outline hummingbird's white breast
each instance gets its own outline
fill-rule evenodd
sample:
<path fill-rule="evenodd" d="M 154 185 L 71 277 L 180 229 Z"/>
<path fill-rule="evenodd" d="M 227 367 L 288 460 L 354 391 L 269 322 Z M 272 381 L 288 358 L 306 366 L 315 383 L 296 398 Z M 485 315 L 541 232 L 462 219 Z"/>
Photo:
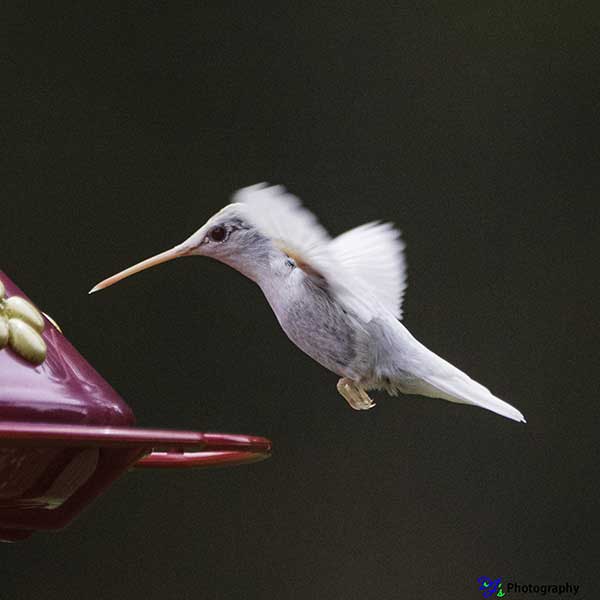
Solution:
<path fill-rule="evenodd" d="M 342 306 L 329 291 L 325 281 L 321 286 L 294 265 L 289 265 L 287 274 L 270 280 L 268 284 L 261 287 L 282 328 L 291 341 L 313 359 L 331 371 L 345 377 L 364 378 L 372 368 L 371 359 L 372 355 L 369 351 L 370 342 L 368 332 L 358 318 Z"/>

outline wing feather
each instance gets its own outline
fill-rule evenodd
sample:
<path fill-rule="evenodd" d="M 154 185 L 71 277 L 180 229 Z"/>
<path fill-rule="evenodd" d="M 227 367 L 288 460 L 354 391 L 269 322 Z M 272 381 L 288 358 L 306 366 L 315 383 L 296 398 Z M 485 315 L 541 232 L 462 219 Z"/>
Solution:
<path fill-rule="evenodd" d="M 406 264 L 404 252 L 405 246 L 400 237 L 400 232 L 390 223 L 371 222 L 360 226 L 346 232 L 335 238 L 330 242 L 329 246 L 336 259 L 357 278 L 362 279 L 384 307 L 398 318 L 402 318 L 402 301 L 406 287 Z"/>
<path fill-rule="evenodd" d="M 369 223 L 351 230 L 332 239 L 313 213 L 303 207 L 299 199 L 286 191 L 282 186 L 272 186 L 262 183 L 241 189 L 234 195 L 233 201 L 245 204 L 247 217 L 258 230 L 296 260 L 309 277 L 316 275 L 324 279 L 339 301 L 366 322 L 381 312 L 382 308 L 400 318 L 402 297 L 406 286 L 406 267 L 403 253 L 404 245 L 397 230 L 389 223 Z"/>
<path fill-rule="evenodd" d="M 247 216 L 262 234 L 283 245 L 292 251 L 307 258 L 315 249 L 328 243 L 331 239 L 325 228 L 318 221 L 314 214 L 302 206 L 301 201 L 295 196 L 287 192 L 283 186 L 269 186 L 265 183 L 262 183 L 240 189 L 233 195 L 233 201 L 243 203 L 248 208 Z"/>

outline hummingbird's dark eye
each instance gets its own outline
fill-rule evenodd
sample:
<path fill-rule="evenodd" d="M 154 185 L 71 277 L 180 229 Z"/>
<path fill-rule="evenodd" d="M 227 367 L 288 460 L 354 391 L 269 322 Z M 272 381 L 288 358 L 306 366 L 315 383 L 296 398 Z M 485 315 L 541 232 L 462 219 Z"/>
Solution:
<path fill-rule="evenodd" d="M 224 240 L 226 236 L 226 231 L 224 227 L 220 226 L 216 226 L 209 233 L 210 237 L 213 241 L 220 242 Z"/>

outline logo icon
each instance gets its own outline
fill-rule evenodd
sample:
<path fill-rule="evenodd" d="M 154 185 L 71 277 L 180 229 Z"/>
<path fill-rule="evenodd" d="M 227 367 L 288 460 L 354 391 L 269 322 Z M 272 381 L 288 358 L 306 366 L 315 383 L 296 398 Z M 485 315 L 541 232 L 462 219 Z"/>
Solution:
<path fill-rule="evenodd" d="M 483 598 L 489 598 L 495 595 L 495 596 L 500 598 L 506 595 L 502 588 L 502 583 L 500 578 L 493 580 L 487 577 L 483 576 L 478 578 L 477 582 L 480 585 L 479 590 L 483 592 Z"/>

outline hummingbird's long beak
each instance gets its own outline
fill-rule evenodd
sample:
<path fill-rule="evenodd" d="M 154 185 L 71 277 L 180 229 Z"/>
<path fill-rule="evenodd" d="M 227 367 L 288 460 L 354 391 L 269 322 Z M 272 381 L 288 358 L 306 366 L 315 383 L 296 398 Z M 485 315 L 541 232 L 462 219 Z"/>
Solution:
<path fill-rule="evenodd" d="M 89 291 L 89 295 L 93 293 L 108 287 L 134 274 L 154 266 L 174 259 L 189 254 L 190 248 L 189 244 L 183 243 L 171 249 L 156 255 L 132 266 L 100 282 Z"/>

